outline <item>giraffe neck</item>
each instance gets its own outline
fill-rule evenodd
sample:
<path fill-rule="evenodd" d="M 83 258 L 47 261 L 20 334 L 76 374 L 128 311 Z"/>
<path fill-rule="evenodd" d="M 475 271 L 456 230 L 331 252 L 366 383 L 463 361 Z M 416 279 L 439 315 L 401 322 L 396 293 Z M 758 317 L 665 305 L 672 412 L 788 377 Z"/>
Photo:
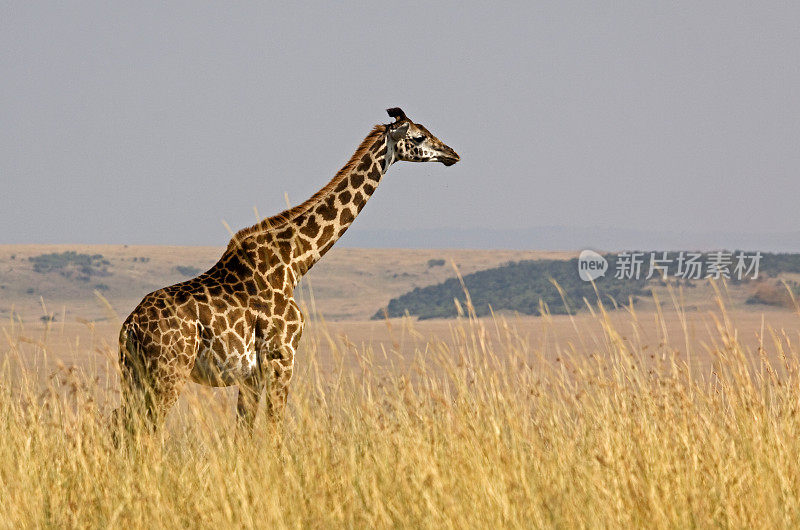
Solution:
<path fill-rule="evenodd" d="M 287 229 L 279 232 L 276 236 L 284 235 L 293 237 L 296 254 L 293 264 L 300 275 L 305 274 L 336 242 L 349 228 L 375 191 L 387 169 L 387 135 L 381 134 L 374 138 L 367 137 L 364 142 L 369 144 L 367 149 L 359 149 L 349 163 L 342 169 L 334 180 L 337 184 L 322 192 L 316 205 L 291 220 Z"/>
<path fill-rule="evenodd" d="M 393 144 L 387 135 L 385 126 L 376 126 L 364 140 L 349 161 L 328 184 L 303 203 L 237 233 L 229 244 L 227 253 L 243 250 L 260 275 L 265 276 L 274 289 L 280 281 L 270 275 L 283 276 L 283 284 L 294 288 L 301 278 L 334 244 L 348 229 L 374 192 L 388 167 L 394 162 Z"/>

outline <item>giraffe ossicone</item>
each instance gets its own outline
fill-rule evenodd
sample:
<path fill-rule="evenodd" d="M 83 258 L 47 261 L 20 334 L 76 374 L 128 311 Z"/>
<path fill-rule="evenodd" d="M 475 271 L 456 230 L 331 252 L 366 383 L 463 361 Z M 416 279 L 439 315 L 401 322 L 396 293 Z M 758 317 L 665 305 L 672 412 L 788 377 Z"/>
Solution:
<path fill-rule="evenodd" d="M 218 262 L 206 272 L 187 281 L 163 288 L 146 295 L 124 322 L 120 332 L 120 358 L 122 398 L 121 419 L 130 429 L 139 420 L 154 430 L 177 399 L 185 383 L 191 381 L 212 386 L 240 386 L 236 413 L 242 425 L 251 431 L 261 394 L 267 389 L 267 411 L 273 423 L 280 423 L 286 403 L 298 343 L 303 332 L 304 318 L 293 296 L 294 290 L 303 275 L 321 258 L 346 231 L 371 197 L 389 166 L 398 161 L 440 162 L 447 166 L 459 162 L 459 155 L 422 126 L 408 119 L 400 108 L 386 110 L 396 121 L 387 125 L 376 125 L 359 146 L 353 156 L 331 181 L 306 201 L 236 233 Z"/>

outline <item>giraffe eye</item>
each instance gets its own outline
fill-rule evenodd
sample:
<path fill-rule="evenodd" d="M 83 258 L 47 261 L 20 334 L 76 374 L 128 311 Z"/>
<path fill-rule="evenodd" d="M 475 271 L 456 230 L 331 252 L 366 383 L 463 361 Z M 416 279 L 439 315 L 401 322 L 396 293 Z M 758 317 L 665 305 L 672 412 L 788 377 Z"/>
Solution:
<path fill-rule="evenodd" d="M 413 137 L 411 140 L 416 144 L 420 144 L 425 140 L 425 136 L 416 136 L 418 137 Z"/>

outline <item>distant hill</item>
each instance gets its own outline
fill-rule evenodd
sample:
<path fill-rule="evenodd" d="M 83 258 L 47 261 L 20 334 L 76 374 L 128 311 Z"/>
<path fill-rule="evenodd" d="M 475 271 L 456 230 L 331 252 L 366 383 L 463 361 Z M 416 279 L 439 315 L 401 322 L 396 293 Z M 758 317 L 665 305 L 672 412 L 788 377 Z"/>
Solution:
<path fill-rule="evenodd" d="M 465 287 L 469 294 L 478 317 L 493 311 L 509 310 L 530 315 L 540 315 L 541 302 L 546 304 L 552 314 L 563 314 L 582 307 L 584 298 L 593 301 L 597 299 L 594 286 L 580 279 L 577 273 L 578 259 L 511 262 L 499 267 L 476 272 L 463 277 L 464 285 L 455 277 L 435 285 L 415 289 L 390 301 L 385 310 L 379 310 L 372 318 L 395 317 L 402 316 L 407 312 L 422 319 L 455 317 L 457 313 L 456 299 L 464 307 L 466 303 Z M 614 300 L 623 304 L 644 294 L 645 280 L 617 280 L 612 274 L 599 280 L 596 284 L 600 295 L 608 301 Z M 557 287 L 554 281 L 565 291 L 566 305 Z"/>
<path fill-rule="evenodd" d="M 577 257 L 577 252 L 454 250 L 363 249 L 335 247 L 300 284 L 295 296 L 307 305 L 309 315 L 319 314 L 327 320 L 367 320 L 392 300 L 403 299 L 404 308 L 395 311 L 397 302 L 391 302 L 392 315 L 402 315 L 407 308 L 416 314 L 452 316 L 456 313 L 453 298 L 464 299 L 458 280 L 448 280 L 454 276 L 453 263 L 466 278 L 474 299 L 480 301 L 481 286 L 472 284 L 472 274 L 515 262 L 548 260 L 561 263 L 551 265 L 552 270 L 519 268 L 519 279 L 508 276 L 480 279 L 476 283 L 524 283 L 528 277 L 541 280 L 526 293 L 497 289 L 511 306 L 491 300 L 493 308 L 536 313 L 539 298 L 548 303 L 553 312 L 562 312 L 563 304 L 547 278 L 555 277 L 566 290 L 571 302 L 581 307 L 581 298 L 596 299 L 591 287 L 578 280 L 574 262 L 563 261 Z M 7 319 L 12 313 L 26 315 L 37 322 L 44 313 L 57 313 L 59 320 L 108 318 L 108 308 L 97 294 L 109 302 L 118 315 L 125 316 L 146 293 L 197 274 L 214 264 L 224 249 L 213 247 L 182 247 L 103 245 L 0 245 L 0 319 Z M 800 282 L 800 256 L 793 254 L 763 254 L 760 280 L 732 285 L 731 302 L 742 309 L 761 310 L 767 305 L 787 305 L 784 281 Z M 645 285 L 643 296 L 635 294 L 630 282 L 618 293 L 605 283 L 615 268 L 612 263 L 606 277 L 597 281 L 602 292 L 623 300 L 629 295 L 640 296 L 639 308 L 646 309 L 650 303 L 649 288 L 664 288 L 652 281 Z M 433 303 L 442 303 L 439 313 L 428 313 L 427 300 L 411 306 L 409 293 L 432 286 L 431 292 L 439 291 L 436 286 L 448 282 L 447 297 Z M 696 308 L 706 308 L 715 294 L 705 282 L 696 282 L 684 293 L 687 305 Z"/>
<path fill-rule="evenodd" d="M 372 318 L 399 317 L 407 313 L 422 319 L 456 317 L 459 305 L 466 306 L 465 287 L 468 292 L 477 316 L 484 316 L 490 312 L 507 310 L 530 315 L 539 315 L 543 302 L 552 314 L 565 314 L 584 307 L 584 298 L 594 303 L 599 295 L 610 308 L 615 304 L 624 305 L 630 300 L 635 302 L 643 295 L 649 296 L 651 287 L 661 287 L 666 285 L 657 273 L 647 281 L 650 252 L 643 252 L 645 258 L 639 278 L 619 280 L 615 276 L 618 256 L 609 254 L 605 256 L 609 263 L 608 273 L 596 281 L 597 294 L 592 283 L 581 280 L 578 275 L 578 260 L 547 260 L 511 262 L 497 267 L 479 271 L 463 276 L 463 284 L 455 277 L 438 284 L 417 288 L 391 300 L 386 307 L 377 311 Z M 773 278 L 800 273 L 800 254 L 761 253 L 758 281 L 738 281 L 734 274 L 727 280 L 730 285 L 742 285 L 738 290 L 750 290 L 750 284 L 758 289 L 746 301 L 750 304 L 785 305 L 786 289 L 781 281 Z M 695 280 L 676 279 L 673 275 L 672 280 L 691 288 L 705 283 L 703 279 Z M 712 254 L 698 254 L 700 262 L 707 263 Z M 563 297 L 553 282 L 557 283 L 564 291 Z M 728 270 L 733 273 L 735 263 L 734 258 Z M 705 277 L 707 271 L 703 268 L 701 277 Z M 676 257 L 678 253 L 671 253 L 670 258 Z M 790 280 L 790 287 L 798 284 Z"/>

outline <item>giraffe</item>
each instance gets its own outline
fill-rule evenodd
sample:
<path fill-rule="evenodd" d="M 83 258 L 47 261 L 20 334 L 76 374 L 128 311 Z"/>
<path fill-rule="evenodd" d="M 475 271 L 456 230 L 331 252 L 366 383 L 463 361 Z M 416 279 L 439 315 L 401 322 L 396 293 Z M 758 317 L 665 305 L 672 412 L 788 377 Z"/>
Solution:
<path fill-rule="evenodd" d="M 304 317 L 292 294 L 300 279 L 342 236 L 366 204 L 389 167 L 397 161 L 440 162 L 448 167 L 459 161 L 459 155 L 421 125 L 410 120 L 400 108 L 386 109 L 394 123 L 374 126 L 344 167 L 321 189 L 304 202 L 236 233 L 217 263 L 197 277 L 147 294 L 122 324 L 119 340 L 122 404 L 116 413 L 130 432 L 136 419 L 155 432 L 188 380 L 211 386 L 238 386 L 237 421 L 244 430 L 251 433 L 261 394 L 267 389 L 266 407 L 272 426 L 281 426 L 298 344 L 303 331 Z"/>

